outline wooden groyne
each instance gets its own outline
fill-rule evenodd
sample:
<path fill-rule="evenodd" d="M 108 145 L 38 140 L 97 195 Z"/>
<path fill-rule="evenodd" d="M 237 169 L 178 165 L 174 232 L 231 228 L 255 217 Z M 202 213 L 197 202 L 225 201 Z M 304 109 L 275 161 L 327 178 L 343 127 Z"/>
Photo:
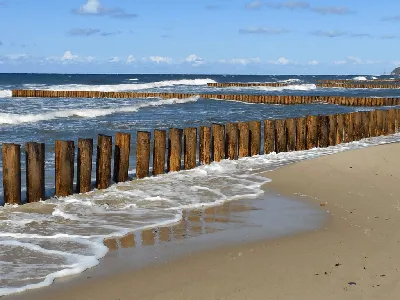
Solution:
<path fill-rule="evenodd" d="M 248 103 L 279 104 L 284 105 L 325 103 L 349 106 L 393 106 L 400 105 L 400 98 L 345 97 L 337 96 L 307 96 L 285 95 L 262 95 L 230 94 L 197 94 L 175 93 L 149 93 L 145 92 L 141 93 L 133 92 L 109 92 L 87 91 L 61 91 L 39 90 L 13 90 L 12 97 L 29 97 L 52 98 L 150 98 L 175 99 L 173 98 L 182 99 L 196 97 L 208 99 L 229 100 L 238 101 Z"/>
<path fill-rule="evenodd" d="M 376 83 L 389 82 L 391 83 L 396 82 L 400 82 L 400 79 L 382 79 L 364 80 L 345 79 L 339 79 L 335 80 L 331 79 L 332 80 L 318 80 L 315 82 L 320 83 L 333 83 L 331 84 L 340 83 Z"/>
<path fill-rule="evenodd" d="M 275 82 L 254 83 L 252 83 L 232 82 L 228 83 L 208 83 L 207 85 L 210 87 L 217 87 L 221 88 L 226 87 L 283 87 L 291 85 L 289 83 Z"/>
<path fill-rule="evenodd" d="M 351 89 L 355 88 L 362 89 L 399 89 L 400 87 L 400 81 L 399 83 L 395 82 L 390 83 L 380 82 L 371 81 L 367 82 L 367 81 L 356 82 L 352 81 L 354 82 L 320 82 L 316 84 L 317 87 L 328 88 L 346 88 Z"/>
<path fill-rule="evenodd" d="M 400 122 L 400 109 L 390 109 L 338 114 L 274 120 L 261 120 L 205 126 L 198 128 L 171 128 L 167 131 L 154 129 L 154 133 L 138 131 L 136 141 L 136 178 L 141 179 L 150 176 L 150 165 L 152 160 L 152 170 L 154 176 L 165 173 L 192 169 L 199 165 L 208 164 L 226 159 L 234 160 L 238 158 L 274 152 L 285 152 L 311 149 L 317 147 L 326 147 L 371 137 L 393 134 L 398 131 Z M 79 139 L 76 157 L 75 141 L 55 141 L 55 196 L 67 196 L 77 193 L 89 192 L 92 188 L 92 156 L 95 152 L 96 188 L 100 190 L 108 188 L 112 183 L 112 177 L 116 183 L 129 180 L 128 174 L 131 143 L 131 134 L 117 133 L 115 138 L 99 134 L 96 148 L 94 152 L 92 139 Z M 2 149 L 4 200 L 6 204 L 18 204 L 36 202 L 44 199 L 44 191 L 45 145 L 41 143 L 27 143 L 22 154 L 20 144 L 4 143 Z M 26 178 L 27 196 L 26 201 L 22 200 L 21 184 L 22 178 Z M 27 162 L 26 177 L 21 174 L 21 156 L 25 156 Z M 115 167 L 112 171 L 112 159 Z M 77 181 L 74 185 L 75 173 Z"/>

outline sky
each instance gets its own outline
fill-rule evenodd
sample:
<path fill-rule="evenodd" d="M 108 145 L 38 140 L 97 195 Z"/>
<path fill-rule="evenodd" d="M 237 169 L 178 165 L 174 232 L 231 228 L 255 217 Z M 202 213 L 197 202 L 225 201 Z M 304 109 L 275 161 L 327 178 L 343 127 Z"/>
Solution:
<path fill-rule="evenodd" d="M 317 0 L 303 1 L 185 0 L 70 0 L 0 0 L 0 72 L 55 73 L 157 73 L 232 74 L 365 74 L 378 75 L 391 72 L 395 67 L 400 66 L 400 0 Z"/>

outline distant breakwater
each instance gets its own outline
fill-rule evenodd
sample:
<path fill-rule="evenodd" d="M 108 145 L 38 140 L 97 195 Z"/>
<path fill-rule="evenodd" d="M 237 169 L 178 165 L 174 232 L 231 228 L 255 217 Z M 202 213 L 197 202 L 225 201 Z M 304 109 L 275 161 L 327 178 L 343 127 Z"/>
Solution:
<path fill-rule="evenodd" d="M 311 104 L 324 103 L 349 106 L 391 106 L 400 105 L 400 98 L 383 98 L 361 97 L 324 96 L 308 96 L 282 95 L 257 95 L 235 94 L 197 94 L 175 93 L 124 92 L 111 92 L 89 91 L 64 91 L 42 90 L 12 90 L 12 97 L 28 97 L 51 98 L 143 98 L 180 99 L 195 97 L 210 99 L 227 100 L 238 101 L 248 103 L 277 104 L 285 105 L 302 104 Z"/>

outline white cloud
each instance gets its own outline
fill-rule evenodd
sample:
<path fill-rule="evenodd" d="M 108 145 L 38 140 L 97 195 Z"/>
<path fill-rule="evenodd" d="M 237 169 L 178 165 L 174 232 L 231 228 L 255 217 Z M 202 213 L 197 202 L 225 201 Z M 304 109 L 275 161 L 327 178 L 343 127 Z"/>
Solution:
<path fill-rule="evenodd" d="M 164 63 L 168 64 L 172 62 L 172 59 L 170 57 L 154 56 L 150 56 L 149 59 L 151 61 L 158 64 L 160 63 Z"/>
<path fill-rule="evenodd" d="M 74 61 L 78 59 L 78 56 L 77 55 L 73 55 L 71 51 L 67 50 L 61 58 L 61 61 Z"/>
<path fill-rule="evenodd" d="M 113 18 L 120 19 L 127 19 L 136 18 L 138 14 L 129 13 L 124 10 L 125 9 L 119 8 L 107 8 L 102 5 L 101 6 L 100 0 L 87 0 L 87 2 L 81 6 L 80 7 L 79 9 L 73 10 L 74 13 L 82 15 L 88 15 L 107 16 L 107 15 Z"/>
<path fill-rule="evenodd" d="M 10 55 L 6 55 L 5 58 L 10 61 L 18 61 L 27 59 L 29 56 L 26 54 L 8 54 Z"/>
<path fill-rule="evenodd" d="M 251 2 L 247 4 L 246 4 L 245 8 L 246 6 L 246 9 L 258 9 L 260 8 L 265 4 L 261 1 L 254 1 L 252 2 Z"/>
<path fill-rule="evenodd" d="M 112 57 L 110 58 L 109 58 L 108 62 L 113 63 L 117 63 L 121 61 L 120 57 Z"/>
<path fill-rule="evenodd" d="M 254 58 L 236 58 L 227 60 L 225 59 L 219 60 L 220 63 L 227 64 L 245 65 L 253 63 L 261 63 L 261 59 L 258 57 Z"/>
<path fill-rule="evenodd" d="M 195 54 L 192 54 L 188 56 L 185 60 L 185 62 L 191 63 L 193 67 L 194 66 L 199 66 L 204 64 L 205 63 L 204 59 L 200 57 Z"/>
<path fill-rule="evenodd" d="M 99 0 L 88 0 L 86 4 L 82 5 L 79 9 L 78 12 L 82 14 L 96 14 L 100 13 L 103 8 Z"/>
<path fill-rule="evenodd" d="M 57 62 L 65 64 L 72 63 L 91 63 L 96 62 L 96 58 L 92 56 L 83 56 L 81 57 L 72 53 L 70 50 L 66 50 L 62 57 L 56 56 L 50 56 L 45 58 L 45 62 L 46 61 L 53 63 L 57 63 Z"/>
<path fill-rule="evenodd" d="M 270 64 L 281 65 L 285 65 L 292 64 L 292 62 L 288 59 L 284 57 L 280 57 L 280 58 L 274 61 L 269 61 Z"/>
<path fill-rule="evenodd" d="M 400 66 L 400 60 L 396 60 L 391 62 L 394 66 L 398 67 L 396 66 Z"/>
<path fill-rule="evenodd" d="M 319 61 L 315 60 L 312 60 L 307 63 L 310 65 L 314 65 L 314 66 L 319 64 Z"/>
<path fill-rule="evenodd" d="M 132 63 L 136 61 L 136 59 L 133 55 L 129 55 L 126 61 L 127 65 L 128 64 Z"/>
<path fill-rule="evenodd" d="M 381 63 L 381 61 L 369 60 L 364 60 L 358 57 L 354 56 L 348 56 L 346 59 L 342 60 L 333 61 L 333 64 L 338 65 L 350 64 L 357 65 L 368 65 L 377 64 Z"/>

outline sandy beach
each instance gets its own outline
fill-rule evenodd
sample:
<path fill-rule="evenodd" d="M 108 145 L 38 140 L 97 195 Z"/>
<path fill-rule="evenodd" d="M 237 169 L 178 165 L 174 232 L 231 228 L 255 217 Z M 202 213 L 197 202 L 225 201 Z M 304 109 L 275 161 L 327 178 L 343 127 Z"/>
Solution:
<path fill-rule="evenodd" d="M 399 161 L 400 144 L 391 144 L 336 154 L 293 164 L 266 174 L 273 181 L 265 185 L 265 189 L 275 191 L 285 196 L 298 197 L 299 201 L 310 203 L 317 208 L 330 214 L 322 229 L 277 239 L 241 243 L 193 253 L 179 259 L 133 271 L 90 279 L 83 273 L 79 283 L 54 286 L 46 289 L 33 291 L 4 299 L 94 299 L 98 300 L 127 299 L 322 299 L 397 299 L 400 291 L 398 265 L 400 245 L 400 208 Z"/>

